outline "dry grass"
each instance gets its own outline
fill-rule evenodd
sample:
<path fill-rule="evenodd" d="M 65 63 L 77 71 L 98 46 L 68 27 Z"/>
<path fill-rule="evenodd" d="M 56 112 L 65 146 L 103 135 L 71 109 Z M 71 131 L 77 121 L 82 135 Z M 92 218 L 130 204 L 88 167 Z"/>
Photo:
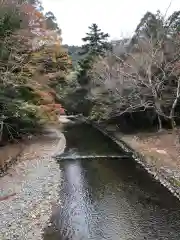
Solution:
<path fill-rule="evenodd" d="M 11 144 L 0 148 L 0 168 L 3 169 L 5 168 L 5 165 L 14 160 L 15 161 L 22 152 L 25 146 L 25 144 L 23 143 L 17 143 L 15 144 Z"/>
<path fill-rule="evenodd" d="M 135 135 L 123 136 L 122 139 L 123 140 L 128 143 L 131 147 L 147 156 L 151 156 L 151 164 L 155 164 L 158 167 L 167 167 L 173 170 L 173 169 L 177 171 L 179 169 L 180 171 L 180 129 L 178 129 L 174 131 L 165 131 L 158 133 L 144 134 L 146 133 Z"/>

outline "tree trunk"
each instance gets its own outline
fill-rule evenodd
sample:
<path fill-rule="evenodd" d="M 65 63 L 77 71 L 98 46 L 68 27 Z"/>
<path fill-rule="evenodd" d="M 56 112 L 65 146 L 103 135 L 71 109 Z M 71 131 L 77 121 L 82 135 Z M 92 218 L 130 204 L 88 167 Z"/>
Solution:
<path fill-rule="evenodd" d="M 161 106 L 157 98 L 158 97 L 154 97 L 155 101 L 155 106 L 156 112 L 158 119 L 159 131 L 162 131 L 162 122 L 160 113 L 162 113 Z"/>
<path fill-rule="evenodd" d="M 171 121 L 171 126 L 173 130 L 176 126 L 176 121 L 175 123 L 174 118 L 172 118 Z"/>
<path fill-rule="evenodd" d="M 3 133 L 4 122 L 2 120 L 0 123 L 0 143 L 2 141 Z"/>
<path fill-rule="evenodd" d="M 177 96 L 173 104 L 171 109 L 170 116 L 169 115 L 170 119 L 172 128 L 173 130 L 176 126 L 176 124 L 174 120 L 174 114 L 175 116 L 174 112 L 175 114 L 175 108 L 177 104 L 178 100 L 179 97 Z"/>
<path fill-rule="evenodd" d="M 158 118 L 158 119 L 159 130 L 157 131 L 162 131 L 162 122 L 161 118 L 159 114 L 157 114 Z"/>
<path fill-rule="evenodd" d="M 172 106 L 169 117 L 170 117 L 171 123 L 173 130 L 175 128 L 176 124 L 174 120 L 175 110 L 177 104 L 180 96 L 180 79 L 179 77 L 178 82 L 176 93 L 176 97 L 172 105 Z"/>
<path fill-rule="evenodd" d="M 170 118 L 172 130 L 173 129 L 176 127 L 176 123 L 174 119 L 174 109 L 175 108 L 171 109 Z"/>

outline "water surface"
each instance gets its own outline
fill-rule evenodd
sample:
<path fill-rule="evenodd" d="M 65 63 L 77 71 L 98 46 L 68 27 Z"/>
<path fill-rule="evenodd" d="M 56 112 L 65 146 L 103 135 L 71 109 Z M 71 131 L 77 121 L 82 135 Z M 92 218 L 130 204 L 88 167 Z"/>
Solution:
<path fill-rule="evenodd" d="M 143 239 L 156 240 L 180 240 L 180 203 L 167 190 L 154 180 L 132 159 L 110 159 L 79 159 L 71 161 L 64 161 L 60 162 L 60 167 L 64 180 L 60 190 L 59 195 L 62 203 L 62 207 L 57 208 L 53 214 L 51 220 L 52 225 L 44 230 L 44 240 L 59 240 L 63 239 L 82 240 L 88 239 L 97 240 L 105 239 L 120 240 L 139 240 Z M 81 155 L 90 154 L 106 155 L 117 154 L 124 154 L 118 147 L 98 132 L 87 125 L 70 127 L 65 134 L 67 141 L 67 146 L 65 154 L 77 154 Z"/>

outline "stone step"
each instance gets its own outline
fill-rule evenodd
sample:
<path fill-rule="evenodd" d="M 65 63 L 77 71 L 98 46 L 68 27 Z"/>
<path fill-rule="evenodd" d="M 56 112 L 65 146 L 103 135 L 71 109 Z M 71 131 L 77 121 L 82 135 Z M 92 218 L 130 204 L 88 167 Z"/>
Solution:
<path fill-rule="evenodd" d="M 68 156 L 58 156 L 54 157 L 59 161 L 64 160 L 69 160 L 84 159 L 101 159 L 105 158 L 118 159 L 126 159 L 130 157 L 127 155 L 82 155 L 84 156 L 78 155 L 70 155 Z"/>

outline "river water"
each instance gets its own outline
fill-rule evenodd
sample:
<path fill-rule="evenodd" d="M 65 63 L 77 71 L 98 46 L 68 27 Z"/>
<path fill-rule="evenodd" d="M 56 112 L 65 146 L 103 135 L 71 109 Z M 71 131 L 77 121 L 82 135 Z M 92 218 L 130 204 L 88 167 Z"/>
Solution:
<path fill-rule="evenodd" d="M 115 240 L 141 240 L 145 239 L 152 240 L 180 240 L 180 202 L 170 194 L 167 190 L 154 180 L 132 159 L 111 159 L 107 157 L 106 159 L 81 159 L 61 161 L 59 165 L 63 176 L 63 183 L 59 192 L 59 196 L 61 200 L 61 205 L 53 212 L 51 220 L 51 225 L 44 230 L 44 240 L 87 240 L 85 239 L 100 240 L 108 239 Z M 102 155 L 124 155 L 117 146 L 94 129 L 87 125 L 70 127 L 65 133 L 67 144 L 65 155 L 70 155 L 74 154 L 79 155 L 95 154 Z"/>

